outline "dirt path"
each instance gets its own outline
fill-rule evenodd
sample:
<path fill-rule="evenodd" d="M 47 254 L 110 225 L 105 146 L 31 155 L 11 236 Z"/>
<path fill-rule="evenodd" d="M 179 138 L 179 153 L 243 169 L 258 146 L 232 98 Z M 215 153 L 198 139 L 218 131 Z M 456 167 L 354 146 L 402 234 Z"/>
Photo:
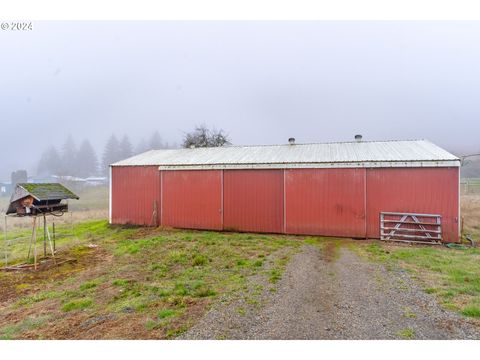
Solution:
<path fill-rule="evenodd" d="M 294 256 L 278 285 L 275 293 L 264 291 L 254 306 L 249 306 L 248 295 L 243 300 L 220 305 L 213 309 L 182 338 L 204 339 L 211 338 L 248 339 L 394 339 L 403 338 L 426 339 L 480 339 L 480 328 L 473 322 L 459 315 L 445 310 L 438 305 L 432 295 L 426 294 L 405 272 L 397 270 L 388 271 L 381 265 L 367 262 L 346 248 L 339 249 L 338 257 L 334 257 L 329 251 L 322 251 L 312 246 L 304 246 L 301 252 Z"/>

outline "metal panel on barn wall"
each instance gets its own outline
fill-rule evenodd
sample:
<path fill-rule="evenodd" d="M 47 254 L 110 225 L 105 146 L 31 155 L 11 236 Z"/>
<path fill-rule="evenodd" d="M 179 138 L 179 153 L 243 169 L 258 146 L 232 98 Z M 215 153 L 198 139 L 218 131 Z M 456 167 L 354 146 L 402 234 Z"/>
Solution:
<path fill-rule="evenodd" d="M 160 187 L 158 166 L 132 166 L 118 167 L 112 167 L 112 177 L 111 181 L 112 191 L 112 224 L 130 224 L 154 226 L 160 224 L 159 212 L 160 202 Z"/>
<path fill-rule="evenodd" d="M 222 221 L 222 170 L 181 170 L 179 171 L 161 171 L 162 187 L 162 206 L 161 211 L 162 225 L 181 228 L 222 230 Z"/>
<path fill-rule="evenodd" d="M 224 229 L 229 230 L 274 233 L 279 233 L 283 232 L 283 201 L 284 197 L 283 188 L 283 170 L 224 170 Z"/>
<path fill-rule="evenodd" d="M 367 169 L 367 237 L 372 238 L 379 238 L 379 212 L 404 212 L 417 213 L 438 214 L 442 216 L 442 226 L 444 241 L 453 242 L 458 242 L 459 180 L 459 173 L 458 168 L 389 168 L 375 169 Z"/>
<path fill-rule="evenodd" d="M 365 169 L 299 169 L 285 170 L 285 203 L 286 233 L 293 234 L 303 234 L 346 237 L 364 238 L 366 233 L 365 218 Z"/>

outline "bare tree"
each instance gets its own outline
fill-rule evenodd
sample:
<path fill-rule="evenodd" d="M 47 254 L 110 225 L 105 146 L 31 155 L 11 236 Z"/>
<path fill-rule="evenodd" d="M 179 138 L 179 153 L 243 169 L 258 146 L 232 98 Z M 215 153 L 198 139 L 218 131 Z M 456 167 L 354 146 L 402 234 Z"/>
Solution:
<path fill-rule="evenodd" d="M 231 144 L 230 140 L 229 135 L 222 130 L 210 129 L 205 125 L 200 125 L 195 127 L 194 131 L 185 134 L 182 145 L 184 148 L 197 147 L 218 147 Z"/>

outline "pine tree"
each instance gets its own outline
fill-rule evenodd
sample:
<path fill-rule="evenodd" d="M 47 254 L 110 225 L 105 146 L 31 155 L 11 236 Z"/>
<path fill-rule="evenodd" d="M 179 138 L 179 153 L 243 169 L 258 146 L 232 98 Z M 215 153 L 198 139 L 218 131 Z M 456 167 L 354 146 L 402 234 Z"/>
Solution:
<path fill-rule="evenodd" d="M 119 145 L 120 156 L 122 160 L 130 157 L 133 155 L 133 148 L 131 143 L 127 135 L 124 135 Z"/>
<path fill-rule="evenodd" d="M 25 170 L 18 170 L 11 173 L 11 182 L 12 186 L 14 186 L 18 183 L 24 183 L 28 182 L 28 178 L 27 171 Z"/>
<path fill-rule="evenodd" d="M 64 175 L 77 176 L 77 168 L 75 162 L 77 155 L 77 148 L 73 138 L 70 134 L 62 147 L 61 160 L 60 175 Z"/>
<path fill-rule="evenodd" d="M 148 146 L 146 140 L 145 142 L 145 138 L 142 138 L 139 142 L 135 148 L 134 155 L 139 154 L 144 152 L 148 150 Z"/>
<path fill-rule="evenodd" d="M 107 174 L 109 169 L 109 165 L 118 161 L 121 160 L 120 149 L 120 145 L 115 135 L 112 134 L 106 144 L 104 150 L 102 158 L 102 173 Z"/>
<path fill-rule="evenodd" d="M 91 176 L 96 174 L 98 169 L 98 161 L 97 156 L 91 144 L 88 140 L 84 140 L 81 145 L 78 152 L 76 164 L 78 176 L 82 177 L 86 177 Z"/>
<path fill-rule="evenodd" d="M 152 135 L 149 145 L 149 150 L 152 150 L 161 149 L 164 147 L 162 141 L 162 140 L 158 131 L 155 131 Z"/>
<path fill-rule="evenodd" d="M 37 174 L 42 175 L 55 175 L 59 174 L 62 165 L 60 156 L 57 150 L 54 146 L 50 146 L 48 149 L 43 152 L 37 167 Z"/>

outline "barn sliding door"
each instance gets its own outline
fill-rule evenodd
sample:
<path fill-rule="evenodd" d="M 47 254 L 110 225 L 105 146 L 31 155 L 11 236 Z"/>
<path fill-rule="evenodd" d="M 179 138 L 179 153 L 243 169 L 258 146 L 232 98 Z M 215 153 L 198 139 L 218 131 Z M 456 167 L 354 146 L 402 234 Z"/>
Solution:
<path fill-rule="evenodd" d="M 160 187 L 158 166 L 116 166 L 112 168 L 111 181 L 111 222 L 114 224 L 130 224 L 152 226 L 156 226 L 160 224 L 159 212 L 160 202 Z"/>
<path fill-rule="evenodd" d="M 161 197 L 162 202 L 161 213 L 162 225 L 181 228 L 222 230 L 222 170 L 180 170 L 178 171 L 161 171 Z"/>
<path fill-rule="evenodd" d="M 361 238 L 365 238 L 366 234 L 365 207 L 365 169 L 293 169 L 285 171 L 285 204 L 286 232 L 292 234 L 302 234 Z"/>
<path fill-rule="evenodd" d="M 283 188 L 283 170 L 224 170 L 224 230 L 272 233 L 279 233 L 283 232 L 283 222 L 284 212 L 283 201 L 284 197 Z"/>

